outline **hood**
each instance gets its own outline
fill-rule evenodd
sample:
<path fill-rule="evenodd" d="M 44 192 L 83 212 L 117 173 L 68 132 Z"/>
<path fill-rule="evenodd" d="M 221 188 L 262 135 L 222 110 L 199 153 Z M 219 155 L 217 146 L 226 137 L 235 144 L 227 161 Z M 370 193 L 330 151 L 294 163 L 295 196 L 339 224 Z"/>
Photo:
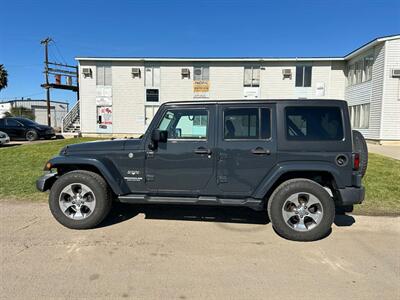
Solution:
<path fill-rule="evenodd" d="M 52 127 L 45 125 L 38 124 L 33 127 L 35 127 L 40 130 L 47 130 L 52 129 Z"/>
<path fill-rule="evenodd" d="M 100 141 L 88 142 L 77 144 L 69 145 L 64 148 L 61 150 L 61 154 L 79 152 L 86 152 L 105 151 L 109 151 L 122 150 L 126 141 L 127 140 L 112 140 L 110 141 Z"/>

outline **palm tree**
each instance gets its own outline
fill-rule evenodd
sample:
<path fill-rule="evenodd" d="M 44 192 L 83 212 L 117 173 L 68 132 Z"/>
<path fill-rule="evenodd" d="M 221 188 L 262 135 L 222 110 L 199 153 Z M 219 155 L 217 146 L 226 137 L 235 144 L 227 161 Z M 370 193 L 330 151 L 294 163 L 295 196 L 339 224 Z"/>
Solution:
<path fill-rule="evenodd" d="M 6 69 L 5 69 L 3 64 L 0 64 L 0 90 L 1 90 L 7 87 L 8 81 L 8 74 Z"/>

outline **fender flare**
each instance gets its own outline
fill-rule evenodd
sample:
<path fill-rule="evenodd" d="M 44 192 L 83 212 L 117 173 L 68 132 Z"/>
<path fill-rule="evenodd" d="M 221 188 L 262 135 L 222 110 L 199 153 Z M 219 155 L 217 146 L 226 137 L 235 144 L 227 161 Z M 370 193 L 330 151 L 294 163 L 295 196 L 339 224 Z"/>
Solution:
<path fill-rule="evenodd" d="M 115 165 L 109 159 L 105 158 L 98 159 L 86 157 L 78 156 L 80 157 L 67 156 L 57 156 L 49 160 L 53 169 L 61 166 L 76 165 L 83 165 L 95 167 L 100 173 L 106 181 L 112 190 L 116 195 L 121 195 L 129 193 L 129 189 L 125 182 L 118 171 Z"/>
<path fill-rule="evenodd" d="M 264 198 L 267 193 L 283 174 L 290 172 L 315 171 L 319 171 L 326 172 L 332 175 L 338 187 L 344 186 L 343 181 L 344 180 L 340 177 L 340 173 L 338 169 L 330 163 L 324 162 L 313 162 L 309 164 L 302 162 L 298 162 L 292 161 L 278 164 L 265 176 L 263 180 L 253 194 L 254 198 L 260 199 Z"/>

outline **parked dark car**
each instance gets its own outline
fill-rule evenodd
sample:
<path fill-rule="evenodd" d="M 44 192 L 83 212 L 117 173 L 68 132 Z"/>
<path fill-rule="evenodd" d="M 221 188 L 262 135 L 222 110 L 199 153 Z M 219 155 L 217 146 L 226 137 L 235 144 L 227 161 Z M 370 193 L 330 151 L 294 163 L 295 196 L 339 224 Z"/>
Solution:
<path fill-rule="evenodd" d="M 42 138 L 49 139 L 55 136 L 55 132 L 53 128 L 46 125 L 42 125 L 35 122 L 29 119 L 20 117 L 7 117 L 0 120 L 0 131 L 7 133 L 11 140 L 24 140 L 33 141 Z"/>
<path fill-rule="evenodd" d="M 360 133 L 351 129 L 347 102 L 338 100 L 285 100 L 253 101 L 240 101 L 176 102 L 166 103 L 161 106 L 144 135 L 138 139 L 106 141 L 70 145 L 61 150 L 60 154 L 47 162 L 44 170 L 52 172 L 45 175 L 37 181 L 37 188 L 41 191 L 50 190 L 49 203 L 52 214 L 60 223 L 70 228 L 79 229 L 93 228 L 110 212 L 112 200 L 128 203 L 157 203 L 186 205 L 243 206 L 265 211 L 276 231 L 285 238 L 304 241 L 316 240 L 328 235 L 335 215 L 335 208 L 351 209 L 351 205 L 361 203 L 364 198 L 364 188 L 361 181 L 367 166 L 367 151 L 365 141 Z"/>

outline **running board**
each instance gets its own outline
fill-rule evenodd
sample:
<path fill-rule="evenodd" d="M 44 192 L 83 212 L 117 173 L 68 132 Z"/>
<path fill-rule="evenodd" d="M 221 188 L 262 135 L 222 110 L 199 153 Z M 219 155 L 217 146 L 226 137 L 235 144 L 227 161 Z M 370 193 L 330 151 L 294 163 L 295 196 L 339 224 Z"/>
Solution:
<path fill-rule="evenodd" d="M 182 197 L 160 196 L 153 196 L 142 194 L 129 194 L 127 195 L 119 196 L 118 200 L 123 203 L 138 204 L 178 204 L 199 205 L 222 206 L 240 206 L 249 207 L 255 210 L 263 210 L 263 201 L 259 199 L 250 198 L 238 199 L 233 199 L 213 197 L 202 196 L 198 197 Z"/>

